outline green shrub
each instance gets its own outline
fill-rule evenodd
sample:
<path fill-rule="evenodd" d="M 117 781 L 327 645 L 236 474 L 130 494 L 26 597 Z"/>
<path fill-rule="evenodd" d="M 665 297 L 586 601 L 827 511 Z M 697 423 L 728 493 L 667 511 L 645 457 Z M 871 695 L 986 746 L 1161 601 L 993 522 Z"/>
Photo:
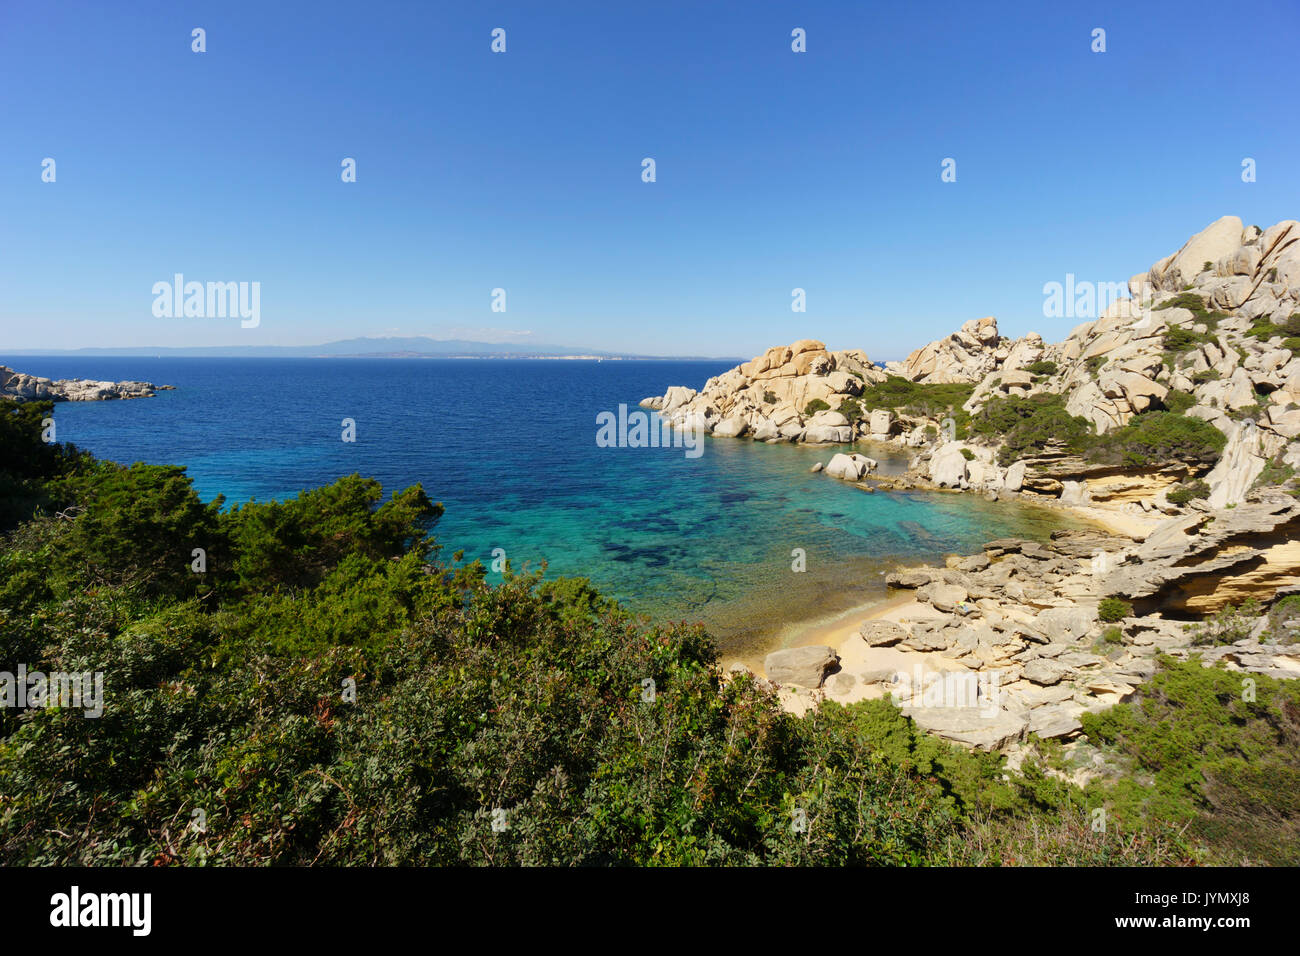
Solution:
<path fill-rule="evenodd" d="M 1132 604 L 1118 597 L 1105 597 L 1098 603 L 1098 616 L 1101 621 L 1108 623 L 1117 622 L 1133 615 L 1134 610 Z"/>
<path fill-rule="evenodd" d="M 880 409 L 888 409 L 900 414 L 935 418 L 952 417 L 955 424 L 955 438 L 965 438 L 970 415 L 962 406 L 969 398 L 975 386 L 971 384 L 933 384 L 915 383 L 901 377 L 890 375 L 885 381 L 867 386 L 857 400 L 865 412 Z"/>
<path fill-rule="evenodd" d="M 1081 714 L 1084 732 L 1097 744 L 1113 749 L 1135 769 L 1114 784 L 1090 783 L 1086 793 L 1107 803 L 1111 821 L 1130 827 L 1162 821 L 1187 830 L 1188 838 L 1206 847 L 1209 863 L 1300 866 L 1300 682 L 1276 680 L 1265 675 L 1250 675 L 1255 693 L 1243 694 L 1243 674 L 1218 667 L 1203 667 L 1198 659 L 1180 663 L 1163 657 L 1160 671 L 1136 699 L 1101 712 Z"/>
<path fill-rule="evenodd" d="M 1057 394 L 1042 393 L 1029 396 L 1007 396 L 990 398 L 971 420 L 971 431 L 992 441 L 1005 442 L 999 453 L 999 462 L 1005 465 L 1025 456 L 1040 454 L 1049 447 L 1058 447 L 1067 452 L 1081 454 L 1090 446 L 1094 438 L 1093 427 L 1087 419 L 1069 414 L 1065 407 L 1066 397 Z"/>
<path fill-rule="evenodd" d="M 1281 644 L 1292 644 L 1300 642 L 1300 593 L 1278 598 L 1268 612 L 1269 624 L 1264 639 Z"/>
<path fill-rule="evenodd" d="M 1252 485 L 1253 488 L 1284 485 L 1295 476 L 1295 469 L 1284 461 L 1282 451 L 1273 458 L 1268 460 Z"/>
<path fill-rule="evenodd" d="M 773 405 L 777 403 L 778 399 L 775 393 L 769 390 L 764 390 L 763 399 L 764 404 Z"/>
<path fill-rule="evenodd" d="M 831 406 L 822 399 L 813 399 L 806 404 L 803 413 L 804 417 L 811 417 L 818 412 L 829 410 Z"/>
<path fill-rule="evenodd" d="M 852 398 L 847 398 L 842 400 L 837 410 L 848 419 L 850 423 L 855 423 L 860 421 L 867 417 L 868 413 L 863 409 L 859 400 Z"/>
<path fill-rule="evenodd" d="M 1182 485 L 1166 494 L 1166 500 L 1175 505 L 1182 506 L 1194 499 L 1205 499 L 1209 497 L 1210 489 L 1207 483 L 1202 478 L 1193 482 Z"/>
<path fill-rule="evenodd" d="M 1258 601 L 1250 597 L 1239 606 L 1227 605 L 1198 624 L 1187 627 L 1194 645 L 1216 645 L 1231 644 L 1249 637 L 1257 622 L 1261 612 L 1261 607 Z"/>
<path fill-rule="evenodd" d="M 973 461 L 976 457 L 975 453 L 971 449 L 963 447 L 960 451 L 966 461 Z"/>
<path fill-rule="evenodd" d="M 1183 414 L 1197 403 L 1195 395 L 1189 392 L 1172 389 L 1167 393 L 1164 403 L 1167 410 L 1175 414 Z"/>
<path fill-rule="evenodd" d="M 1033 375 L 1041 375 L 1048 376 L 1056 374 L 1058 367 L 1056 363 L 1048 360 L 1038 360 L 1025 366 L 1023 370 Z"/>
<path fill-rule="evenodd" d="M 1095 443 L 1088 450 L 1088 459 L 1100 463 L 1119 463 L 1140 466 L 1169 462 L 1211 462 L 1217 459 L 1227 441 L 1226 436 L 1207 421 L 1164 411 L 1152 411 L 1135 416 L 1124 426 L 1107 435 L 1105 441 Z"/>

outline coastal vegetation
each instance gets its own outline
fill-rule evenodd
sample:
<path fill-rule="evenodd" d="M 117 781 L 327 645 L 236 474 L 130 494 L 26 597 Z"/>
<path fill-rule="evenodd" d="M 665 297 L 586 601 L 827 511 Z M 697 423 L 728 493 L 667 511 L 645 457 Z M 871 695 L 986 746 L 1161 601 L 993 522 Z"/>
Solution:
<path fill-rule="evenodd" d="M 973 391 L 973 385 L 965 383 L 918 383 L 897 375 L 888 375 L 884 381 L 869 385 L 863 389 L 858 401 L 867 412 L 883 408 L 900 414 L 931 418 L 953 417 L 960 438 L 964 432 L 970 416 L 962 407 Z"/>
<path fill-rule="evenodd" d="M 991 443 L 1000 443 L 998 461 L 1005 465 L 1025 457 L 1051 452 L 1076 455 L 1094 463 L 1120 463 L 1137 466 L 1174 461 L 1215 461 L 1227 442 L 1226 436 L 1209 422 L 1182 414 L 1189 405 L 1173 391 L 1170 395 L 1175 410 L 1155 410 L 1136 415 L 1125 425 L 1101 438 L 1087 419 L 1067 412 L 1065 396 L 1053 393 L 990 398 L 971 420 L 971 431 Z"/>
<path fill-rule="evenodd" d="M 1165 660 L 1155 700 L 1094 722 L 1089 732 L 1132 767 L 1123 778 L 1074 783 L 1050 741 L 1015 773 L 1000 754 L 972 753 L 922 732 L 888 700 L 825 706 L 799 718 L 782 710 L 771 688 L 747 674 L 722 674 L 711 638 L 698 626 L 640 621 L 580 580 L 508 571 L 494 584 L 479 563 L 446 558 L 431 532 L 443 511 L 418 485 L 386 496 L 376 482 L 354 475 L 287 500 L 234 506 L 201 500 L 181 467 L 110 464 L 40 438 L 48 404 L 0 404 L 0 485 L 5 523 L 0 548 L 0 669 L 104 674 L 105 708 L 98 719 L 59 706 L 0 710 L 0 862 L 7 864 L 1105 864 L 1150 865 L 1285 859 L 1295 845 L 1231 828 L 1243 812 L 1294 822 L 1294 786 L 1277 795 L 1262 785 L 1262 772 L 1292 774 L 1294 692 L 1261 678 L 1258 704 L 1244 707 L 1222 691 L 1236 676 Z M 1212 775 L 1200 780 L 1170 737 L 1169 714 L 1214 743 Z M 1091 825 L 1099 808 L 1112 814 L 1107 828 Z"/>
<path fill-rule="evenodd" d="M 1295 846 L 1230 829 L 1240 813 L 1295 814 L 1254 769 L 1295 774 L 1295 761 L 1281 755 L 1294 698 L 1262 679 L 1260 704 L 1242 711 L 1213 690 L 1232 676 L 1168 661 L 1153 705 L 1097 719 L 1091 731 L 1154 782 L 1069 782 L 1048 740 L 1019 773 L 1009 774 L 1002 754 L 972 753 L 923 733 L 888 700 L 825 706 L 799 719 L 781 710 L 773 691 L 747 674 L 722 675 L 713 643 L 700 627 L 639 621 L 579 580 L 509 572 L 493 585 L 478 562 L 446 561 L 430 533 L 442 512 L 418 485 L 384 498 L 378 483 L 353 475 L 278 503 L 202 503 L 181 467 L 113 465 L 39 438 L 48 406 L 4 404 L 0 417 L 5 535 L 0 546 L 0 623 L 5 669 L 104 673 L 105 710 L 99 719 L 59 707 L 0 711 L 0 860 L 7 864 L 888 864 L 1160 864 L 1288 858 Z M 1218 742 L 1212 776 L 1203 781 L 1163 749 L 1166 712 L 1195 717 L 1196 734 Z M 1099 832 L 1090 823 L 1095 809 L 1112 808 L 1114 824 Z"/>

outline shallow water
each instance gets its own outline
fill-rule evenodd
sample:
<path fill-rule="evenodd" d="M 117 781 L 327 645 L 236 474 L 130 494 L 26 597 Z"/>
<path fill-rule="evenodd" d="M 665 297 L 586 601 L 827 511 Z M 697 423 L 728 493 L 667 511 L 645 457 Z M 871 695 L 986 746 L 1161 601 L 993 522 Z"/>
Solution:
<path fill-rule="evenodd" d="M 706 438 L 702 455 L 690 459 L 681 448 L 601 448 L 596 445 L 596 415 L 682 383 L 697 388 L 731 363 L 379 359 L 231 359 L 0 357 L 0 364 L 54 378 L 141 379 L 178 387 L 152 399 L 57 405 L 58 436 L 111 460 L 184 464 L 204 498 L 279 498 L 356 471 L 395 489 L 419 482 L 447 511 L 435 530 L 448 558 L 457 549 L 489 566 L 496 547 L 517 567 L 548 562 L 548 573 L 589 576 L 601 591 L 654 618 L 704 621 L 728 654 L 751 655 L 789 634 L 791 624 L 830 616 L 884 598 L 883 574 L 892 567 L 975 550 L 988 539 L 1010 535 L 1043 538 L 1054 528 L 1079 525 L 1056 512 L 968 495 L 868 492 L 808 470 L 838 450 Z M 884 446 L 862 446 L 857 450 L 882 460 L 882 470 L 900 472 L 907 457 Z M 341 441 L 343 418 L 356 420 L 356 443 Z M 793 571 L 795 549 L 803 549 L 806 571 Z"/>

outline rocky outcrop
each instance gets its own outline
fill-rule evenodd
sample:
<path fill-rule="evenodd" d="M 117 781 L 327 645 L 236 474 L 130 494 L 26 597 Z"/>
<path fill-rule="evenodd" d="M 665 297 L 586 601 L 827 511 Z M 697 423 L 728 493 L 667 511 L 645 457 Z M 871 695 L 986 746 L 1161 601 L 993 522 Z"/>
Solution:
<path fill-rule="evenodd" d="M 914 351 L 903 361 L 886 363 L 886 372 L 919 383 L 975 383 L 1004 366 L 1012 355 L 1015 344 L 999 335 L 996 319 L 992 316 L 964 323 L 959 330 L 944 338 L 930 343 Z M 1025 362 L 1035 360 L 1027 355 L 1033 348 L 1023 349 Z M 1031 337 L 1041 348 L 1041 340 L 1036 334 Z M 1017 369 L 1022 362 L 1009 366 Z"/>
<path fill-rule="evenodd" d="M 1269 603 L 1279 593 L 1300 593 L 1300 502 L 1286 493 L 1266 490 L 1231 508 L 1212 510 L 1207 506 L 1188 515 L 1172 518 L 1157 526 L 1142 543 L 1126 553 L 1101 582 L 1106 593 L 1129 599 L 1141 610 L 1159 610 L 1165 614 L 1204 615 L 1253 598 Z"/>
<path fill-rule="evenodd" d="M 917 604 L 894 620 L 874 620 L 864 624 L 855 640 L 876 654 L 903 651 L 919 662 L 891 673 L 869 663 L 873 656 L 841 648 L 841 670 L 822 692 L 828 700 L 861 700 L 865 685 L 875 686 L 927 732 L 968 747 L 1003 751 L 1032 736 L 1073 740 L 1082 729 L 1081 716 L 1132 698 L 1156 672 L 1161 654 L 1286 678 L 1300 678 L 1300 642 L 1260 620 L 1250 638 L 1219 646 L 1176 617 L 1178 605 L 1162 601 L 1158 613 L 1138 606 L 1137 615 L 1109 625 L 1098 618 L 1099 601 L 1117 594 L 1138 598 L 1202 579 L 1213 584 L 1190 587 L 1194 594 L 1254 595 L 1269 603 L 1281 594 L 1300 593 L 1300 577 L 1257 576 L 1246 541 L 1256 540 L 1260 549 L 1297 538 L 1300 505 L 1277 494 L 1232 510 L 1243 513 L 1223 528 L 1206 512 L 1199 523 L 1170 518 L 1143 542 L 1098 531 L 1057 532 L 1048 544 L 1010 538 L 987 543 L 982 554 L 951 560 L 947 567 L 904 568 L 887 576 L 889 586 L 912 592 Z M 1245 553 L 1245 567 L 1235 557 Z"/>
<path fill-rule="evenodd" d="M 52 380 L 17 372 L 7 367 L 0 366 L 0 397 L 21 401 L 37 400 L 62 401 L 94 401 L 151 397 L 159 390 L 171 390 L 172 386 L 157 386 L 149 382 L 128 381 L 118 382 L 77 379 Z"/>
<path fill-rule="evenodd" d="M 861 394 L 864 384 L 883 381 L 886 376 L 862 351 L 828 351 L 820 341 L 804 340 L 773 349 L 706 382 L 700 392 L 679 386 L 671 388 L 663 395 L 644 399 L 640 405 L 656 410 L 674 427 L 698 429 L 717 437 L 747 437 L 764 442 L 849 443 L 856 437 L 855 428 L 837 409 L 845 401 Z"/>

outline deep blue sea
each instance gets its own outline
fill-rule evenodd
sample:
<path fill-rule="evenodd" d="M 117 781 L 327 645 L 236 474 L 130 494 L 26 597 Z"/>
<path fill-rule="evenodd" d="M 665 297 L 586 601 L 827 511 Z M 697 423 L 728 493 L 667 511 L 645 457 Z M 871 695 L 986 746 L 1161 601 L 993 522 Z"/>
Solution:
<path fill-rule="evenodd" d="M 834 450 L 705 438 L 703 455 L 689 459 L 680 448 L 600 448 L 596 442 L 596 415 L 680 384 L 697 388 L 733 363 L 509 360 L 0 357 L 0 364 L 50 378 L 137 379 L 177 387 L 149 399 L 56 405 L 57 436 L 113 461 L 183 464 L 203 497 L 278 499 L 356 471 L 395 489 L 418 483 L 447 510 L 435 530 L 447 560 L 457 548 L 489 567 L 496 547 L 517 567 L 548 562 L 548 575 L 586 575 L 605 593 L 654 618 L 703 620 L 730 655 L 748 657 L 797 637 L 802 626 L 884 598 L 884 571 L 903 563 L 916 563 L 976 549 L 990 538 L 1014 534 L 1043 538 L 1066 521 L 1053 512 L 966 495 L 866 492 L 808 469 Z M 906 458 L 878 445 L 858 449 L 883 461 L 884 471 L 904 469 Z M 341 440 L 345 417 L 356 422 L 356 442 Z M 792 571 L 796 547 L 806 552 L 806 572 Z"/>

